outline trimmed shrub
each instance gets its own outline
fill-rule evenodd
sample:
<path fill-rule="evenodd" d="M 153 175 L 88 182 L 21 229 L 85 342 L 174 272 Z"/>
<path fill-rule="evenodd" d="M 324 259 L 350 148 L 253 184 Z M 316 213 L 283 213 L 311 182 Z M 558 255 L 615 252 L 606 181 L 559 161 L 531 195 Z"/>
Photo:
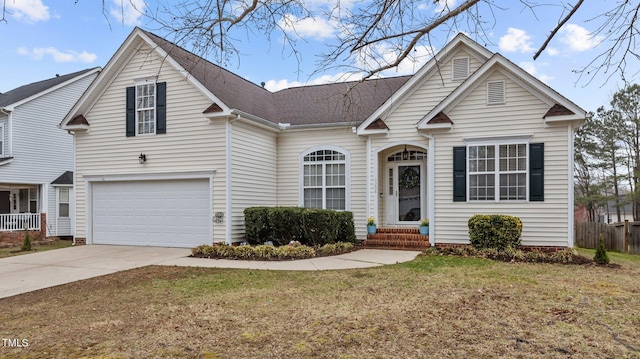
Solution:
<path fill-rule="evenodd" d="M 340 212 L 335 212 L 337 217 L 338 224 L 338 228 L 337 241 L 342 242 L 356 243 L 355 225 L 354 224 L 353 213 L 348 211 L 344 211 Z"/>
<path fill-rule="evenodd" d="M 268 209 L 267 214 L 269 226 L 273 235 L 271 240 L 278 245 L 285 245 L 294 240 L 300 240 L 302 237 L 302 220 L 301 215 L 304 209 L 299 207 L 274 207 Z"/>
<path fill-rule="evenodd" d="M 521 242 L 522 224 L 521 220 L 517 217 L 505 215 L 475 215 L 470 218 L 468 222 L 470 242 L 474 247 L 479 249 L 490 248 L 495 248 L 501 250 L 509 247 L 514 248 L 518 248 Z"/>
<path fill-rule="evenodd" d="M 270 207 L 253 207 L 244 209 L 245 227 L 245 238 L 248 243 L 254 245 L 262 243 L 269 240 L 273 240 L 273 232 L 269 222 L 269 213 Z"/>
<path fill-rule="evenodd" d="M 316 247 L 329 243 L 335 243 L 339 241 L 356 243 L 355 228 L 352 213 L 347 211 L 337 211 L 317 209 L 308 209 L 297 207 L 252 207 L 245 209 L 245 240 L 252 245 L 262 244 L 269 241 L 281 247 L 295 240 L 302 244 Z"/>
<path fill-rule="evenodd" d="M 352 251 L 354 247 L 353 243 L 345 242 L 338 242 L 336 243 L 332 243 L 326 244 L 319 248 L 318 247 L 317 253 L 320 255 L 334 255 L 346 253 Z"/>
<path fill-rule="evenodd" d="M 599 239 L 598 245 L 596 249 L 595 255 L 593 259 L 595 263 L 602 264 L 607 264 L 611 261 L 610 260 L 607 254 L 604 242 L 604 239 L 602 234 L 600 234 Z"/>
<path fill-rule="evenodd" d="M 338 234 L 338 222 L 336 212 L 328 210 L 318 209 L 309 209 L 302 212 L 302 219 L 304 236 L 301 243 L 316 247 L 329 243 L 333 243 L 337 241 L 336 239 Z"/>

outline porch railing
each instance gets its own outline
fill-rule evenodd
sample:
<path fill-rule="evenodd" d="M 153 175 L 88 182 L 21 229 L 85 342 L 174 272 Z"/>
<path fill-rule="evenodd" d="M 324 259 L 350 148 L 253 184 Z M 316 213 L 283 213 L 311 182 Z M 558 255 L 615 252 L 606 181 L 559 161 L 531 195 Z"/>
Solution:
<path fill-rule="evenodd" d="M 12 231 L 25 230 L 25 228 L 29 230 L 40 230 L 40 226 L 41 218 L 39 213 L 34 214 L 30 213 L 21 213 L 19 214 L 0 214 L 0 231 Z"/>

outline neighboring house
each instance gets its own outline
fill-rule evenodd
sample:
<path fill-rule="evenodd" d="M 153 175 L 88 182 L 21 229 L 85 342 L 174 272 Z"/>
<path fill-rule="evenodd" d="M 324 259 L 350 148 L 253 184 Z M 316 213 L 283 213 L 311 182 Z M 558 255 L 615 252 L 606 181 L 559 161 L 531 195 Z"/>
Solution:
<path fill-rule="evenodd" d="M 617 211 L 616 206 L 615 200 L 613 199 L 608 200 L 606 204 L 598 207 L 597 212 L 597 217 L 596 221 L 603 223 L 615 223 L 628 221 L 632 222 L 634 221 L 633 214 L 633 205 L 626 194 L 620 196 L 620 221 L 618 221 Z"/>
<path fill-rule="evenodd" d="M 19 87 L 0 95 L 0 242 L 21 242 L 25 226 L 35 234 L 35 239 L 54 236 L 72 236 L 74 231 L 72 220 L 73 216 L 73 183 L 74 155 L 73 136 L 58 128 L 59 119 L 64 117 L 98 74 L 100 68 L 93 68 L 37 82 Z"/>
<path fill-rule="evenodd" d="M 522 218 L 524 246 L 564 247 L 573 245 L 573 131 L 584 122 L 585 111 L 500 55 L 492 53 L 461 33 L 413 76 L 292 88 L 273 93 L 143 30 L 135 29 L 60 125 L 76 135 L 76 237 L 87 242 L 191 247 L 202 243 L 242 241 L 244 233 L 243 209 L 252 206 L 299 206 L 353 211 L 358 238 L 366 239 L 366 218 L 375 216 L 379 227 L 417 228 L 420 218 L 430 218 L 430 244 L 446 245 L 468 244 L 468 218 L 479 213 L 504 213 Z"/>

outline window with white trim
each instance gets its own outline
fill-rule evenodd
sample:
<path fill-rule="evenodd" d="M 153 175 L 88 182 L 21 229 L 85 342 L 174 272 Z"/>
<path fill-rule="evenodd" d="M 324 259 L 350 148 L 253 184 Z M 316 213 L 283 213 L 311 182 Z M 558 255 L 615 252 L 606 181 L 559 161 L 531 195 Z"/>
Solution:
<path fill-rule="evenodd" d="M 63 218 L 68 218 L 69 216 L 69 189 L 67 188 L 59 188 L 58 203 L 58 217 Z"/>
<path fill-rule="evenodd" d="M 156 130 L 155 128 L 156 120 L 156 84 L 153 82 L 144 82 L 136 85 L 136 134 L 140 135 L 143 134 L 155 134 Z"/>
<path fill-rule="evenodd" d="M 505 144 L 477 145 L 468 145 L 468 188 L 469 200 L 493 200 L 497 198 L 501 201 L 514 201 L 527 200 L 528 147 L 526 143 L 503 143 Z"/>
<path fill-rule="evenodd" d="M 347 209 L 347 197 L 348 191 L 347 184 L 348 180 L 347 165 L 347 154 L 341 151 L 333 149 L 319 149 L 304 155 L 302 159 L 302 205 L 306 208 L 317 208 L 337 210 L 343 210 Z"/>

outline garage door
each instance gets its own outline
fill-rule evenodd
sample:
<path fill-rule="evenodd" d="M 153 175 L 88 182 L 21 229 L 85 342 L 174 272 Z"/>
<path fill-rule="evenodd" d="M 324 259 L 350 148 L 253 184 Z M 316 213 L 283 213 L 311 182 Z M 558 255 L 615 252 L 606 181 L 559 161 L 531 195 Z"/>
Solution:
<path fill-rule="evenodd" d="M 92 224 L 93 244 L 110 244 L 179 247 L 194 247 L 201 244 L 208 244 L 212 242 L 210 231 L 211 221 L 209 217 L 210 209 L 209 180 L 196 179 L 192 180 L 168 180 L 109 182 L 94 182 L 92 188 Z"/>

